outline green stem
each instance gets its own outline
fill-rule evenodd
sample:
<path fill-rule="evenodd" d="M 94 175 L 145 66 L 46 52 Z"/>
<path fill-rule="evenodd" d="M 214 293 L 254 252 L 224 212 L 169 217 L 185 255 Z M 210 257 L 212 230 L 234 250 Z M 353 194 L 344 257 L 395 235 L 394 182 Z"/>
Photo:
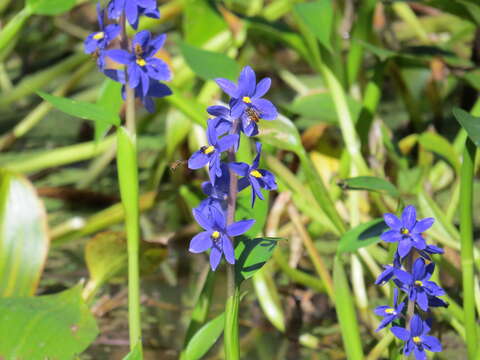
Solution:
<path fill-rule="evenodd" d="M 131 350 L 138 346 L 142 352 L 141 333 L 140 293 L 139 252 L 140 235 L 139 232 L 139 190 L 137 156 L 135 111 L 135 95 L 134 90 L 127 85 L 126 88 L 126 130 L 123 128 L 118 128 L 119 140 L 128 135 L 127 147 L 119 141 L 117 152 L 117 159 L 120 184 L 121 199 L 125 209 L 126 218 L 128 263 L 128 315 L 130 347 Z M 124 13 L 120 19 L 120 25 L 122 29 L 120 43 L 122 48 L 128 51 L 130 46 L 126 31 L 126 18 Z M 128 85 L 128 72 L 126 72 L 126 82 Z"/>
<path fill-rule="evenodd" d="M 4 51 L 21 30 L 28 19 L 31 15 L 31 10 L 27 8 L 24 8 L 14 16 L 2 30 L 0 33 L 0 52 Z"/>
<path fill-rule="evenodd" d="M 478 343 L 477 335 L 475 309 L 474 280 L 473 241 L 473 182 L 476 147 L 470 138 L 467 138 L 463 156 L 463 161 L 461 170 L 460 197 L 460 225 L 461 247 L 461 256 L 463 295 L 464 322 L 465 326 L 468 353 L 470 359 L 474 359 L 475 354 Z"/>
<path fill-rule="evenodd" d="M 238 317 L 240 298 L 239 285 L 236 281 L 235 276 L 235 269 L 234 265 L 227 264 L 227 299 L 225 307 L 224 349 L 225 351 L 225 356 L 227 360 L 240 360 L 240 353 L 238 333 Z M 227 226 L 231 224 L 235 221 L 235 214 L 238 186 L 238 179 L 236 174 L 230 169 L 230 181 L 229 192 L 227 200 Z M 235 162 L 235 152 L 233 146 L 228 152 L 228 156 L 229 162 Z M 235 119 L 233 123 L 230 133 L 235 134 L 239 125 L 239 119 Z M 232 237 L 231 239 L 233 247 L 235 247 L 234 240 Z"/>

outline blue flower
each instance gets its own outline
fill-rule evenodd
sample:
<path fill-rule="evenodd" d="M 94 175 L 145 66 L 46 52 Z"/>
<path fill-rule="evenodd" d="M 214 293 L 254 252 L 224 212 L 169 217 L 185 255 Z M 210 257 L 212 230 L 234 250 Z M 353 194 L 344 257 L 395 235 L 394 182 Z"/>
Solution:
<path fill-rule="evenodd" d="M 261 189 L 272 190 L 276 190 L 277 186 L 274 175 L 269 171 L 262 169 L 258 169 L 262 146 L 260 142 L 256 142 L 257 154 L 251 166 L 245 163 L 235 162 L 228 165 L 234 172 L 243 177 L 239 181 L 239 189 L 240 191 L 250 185 L 252 188 L 252 208 L 254 205 L 256 197 L 264 201 L 264 198 Z"/>
<path fill-rule="evenodd" d="M 106 55 L 119 63 L 127 66 L 127 70 L 129 86 L 134 89 L 141 85 L 143 96 L 147 96 L 150 85 L 150 79 L 161 81 L 167 81 L 171 79 L 171 73 L 166 63 L 162 60 L 154 56 L 163 45 L 166 38 L 165 34 L 160 35 L 152 39 L 150 32 L 145 30 L 136 34 L 132 41 L 132 52 L 120 49 L 115 49 L 106 51 Z"/>
<path fill-rule="evenodd" d="M 415 314 L 410 321 L 410 331 L 404 328 L 398 326 L 394 326 L 391 328 L 392 332 L 396 337 L 405 342 L 403 351 L 406 356 L 410 355 L 413 349 L 416 360 L 426 360 L 427 356 L 425 350 L 432 352 L 441 352 L 442 348 L 441 344 L 437 338 L 432 336 L 427 335 L 430 331 L 430 327 L 427 322 L 422 320 L 421 317 Z"/>
<path fill-rule="evenodd" d="M 376 285 L 383 285 L 389 281 L 394 275 L 394 273 L 395 267 L 390 265 L 384 265 L 384 269 L 385 269 L 377 278 L 375 282 Z"/>
<path fill-rule="evenodd" d="M 215 182 L 217 178 L 222 176 L 221 157 L 221 153 L 232 147 L 237 141 L 239 135 L 233 134 L 220 138 L 207 136 L 208 140 L 208 146 L 203 146 L 190 157 L 188 161 L 188 167 L 193 170 L 199 169 L 208 164 L 209 164 L 209 173 L 211 182 L 215 187 Z"/>
<path fill-rule="evenodd" d="M 374 310 L 376 315 L 385 317 L 384 318 L 376 330 L 378 331 L 384 328 L 395 320 L 401 316 L 405 303 L 403 302 L 398 303 L 398 290 L 396 287 L 394 290 L 393 307 L 387 306 L 379 306 Z"/>
<path fill-rule="evenodd" d="M 434 282 L 429 280 L 433 272 L 435 267 L 434 263 L 426 264 L 424 258 L 418 258 L 414 263 L 412 269 L 412 274 L 409 273 L 400 269 L 395 269 L 395 274 L 396 278 L 394 281 L 401 290 L 408 294 L 410 301 L 415 301 L 423 311 L 428 311 L 429 301 L 429 297 L 434 297 L 444 295 L 445 291 Z"/>
<path fill-rule="evenodd" d="M 268 100 L 262 98 L 270 88 L 271 82 L 271 78 L 264 78 L 257 85 L 255 72 L 249 65 L 243 68 L 238 79 L 238 86 L 229 80 L 222 78 L 216 79 L 217 84 L 221 87 L 224 92 L 228 94 L 231 98 L 230 102 L 231 114 L 232 118 L 242 118 L 243 129 L 246 133 L 254 131 L 257 127 L 248 125 L 261 119 L 268 120 L 274 120 L 278 115 L 276 107 Z"/>
<path fill-rule="evenodd" d="M 425 250 L 427 246 L 425 241 L 421 234 L 432 226 L 434 222 L 434 218 L 427 218 L 417 221 L 416 216 L 416 210 L 413 205 L 409 205 L 403 211 L 401 220 L 393 214 L 388 213 L 384 215 L 384 219 L 387 225 L 392 229 L 385 232 L 381 235 L 381 239 L 387 242 L 398 242 L 398 252 L 401 258 L 403 258 L 409 254 L 412 248 L 412 247 L 418 250 Z"/>
<path fill-rule="evenodd" d="M 255 220 L 242 220 L 231 224 L 227 226 L 225 216 L 213 206 L 212 208 L 205 208 L 201 211 L 197 209 L 193 209 L 193 215 L 198 224 L 205 230 L 193 237 L 190 243 L 189 251 L 193 253 L 200 253 L 211 249 L 210 256 L 210 264 L 213 271 L 215 271 L 221 260 L 223 254 L 227 262 L 231 264 L 235 264 L 235 258 L 234 249 L 230 238 L 241 235 L 248 231 L 255 222 Z M 205 216 L 206 211 L 210 212 L 209 216 Z"/>
<path fill-rule="evenodd" d="M 100 69 L 104 69 L 104 57 L 103 50 L 107 48 L 112 40 L 117 37 L 120 32 L 120 26 L 117 24 L 112 24 L 105 26 L 104 21 L 104 11 L 98 2 L 96 7 L 99 27 L 99 31 L 91 34 L 85 39 L 84 44 L 85 53 L 90 54 L 96 54 L 98 60 L 97 61 Z"/>
<path fill-rule="evenodd" d="M 111 0 L 107 7 L 108 11 L 108 15 L 110 19 L 114 19 L 118 20 L 124 12 L 126 17 L 126 18 L 132 27 L 136 30 L 138 27 L 139 17 L 142 15 L 148 16 L 147 17 L 159 19 L 161 14 L 159 13 L 156 0 Z"/>

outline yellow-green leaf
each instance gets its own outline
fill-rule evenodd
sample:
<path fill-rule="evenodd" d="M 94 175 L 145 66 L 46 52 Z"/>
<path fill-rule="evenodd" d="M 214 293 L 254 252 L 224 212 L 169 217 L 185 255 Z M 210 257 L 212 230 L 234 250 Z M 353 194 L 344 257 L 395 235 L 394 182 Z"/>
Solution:
<path fill-rule="evenodd" d="M 48 251 L 49 243 L 45 210 L 43 204 L 37 196 L 35 189 L 26 179 L 18 175 L 1 170 L 0 175 L 0 297 L 27 296 L 33 295 L 37 287 L 41 275 Z"/>

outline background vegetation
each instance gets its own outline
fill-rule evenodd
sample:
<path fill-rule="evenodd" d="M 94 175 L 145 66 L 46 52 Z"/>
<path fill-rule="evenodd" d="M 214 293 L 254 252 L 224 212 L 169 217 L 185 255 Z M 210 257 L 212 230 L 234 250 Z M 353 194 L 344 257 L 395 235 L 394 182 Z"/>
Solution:
<path fill-rule="evenodd" d="M 259 74 L 274 79 L 268 96 L 283 114 L 277 121 L 260 123 L 262 143 L 266 144 L 264 167 L 275 173 L 280 190 L 269 198 L 270 209 L 256 207 L 253 214 L 263 226 L 263 234 L 288 239 L 278 242 L 271 261 L 242 286 L 245 293 L 240 310 L 240 342 L 244 359 L 396 359 L 399 346 L 387 331 L 374 332 L 379 320 L 371 311 L 391 296 L 390 289 L 373 285 L 384 264 L 390 263 L 392 251 L 379 243 L 383 212 L 396 212 L 407 204 L 416 204 L 421 216 L 437 218 L 427 240 L 444 247 L 446 254 L 439 262 L 438 282 L 448 293 L 449 308 L 436 310 L 434 333 L 445 346 L 438 359 L 466 359 L 466 324 L 464 319 L 459 225 L 460 173 L 467 134 L 451 114 L 456 107 L 480 116 L 477 94 L 480 87 L 480 5 L 474 0 L 433 0 L 417 1 L 173 0 L 160 2 L 161 20 L 145 19 L 139 27 L 169 34 L 165 48 L 157 55 L 168 62 L 174 74 L 173 95 L 158 101 L 155 115 L 137 109 L 141 220 L 142 323 L 144 359 L 196 359 L 206 353 L 205 359 L 222 359 L 222 340 L 209 349 L 222 332 L 225 278 L 222 270 L 210 274 L 206 256 L 188 254 L 188 242 L 197 231 L 190 212 L 202 197 L 200 186 L 207 173 L 189 171 L 183 162 L 204 143 L 205 107 L 222 100 L 219 87 L 211 80 L 217 77 L 236 78 L 241 67 L 249 63 Z M 39 91 L 98 104 L 124 114 L 119 87 L 98 74 L 94 60 L 83 53 L 83 39 L 97 27 L 94 2 L 79 0 L 0 0 L 0 169 L 0 355 L 30 359 L 59 358 L 120 359 L 128 352 L 128 327 L 126 311 L 126 245 L 115 160 L 115 136 L 107 132 L 112 120 L 91 122 L 61 113 L 38 95 Z M 479 257 L 478 242 L 474 248 L 474 263 L 477 271 L 473 299 L 480 314 Z M 478 135 L 478 123 L 466 113 L 459 113 L 471 129 L 468 134 Z M 243 147 L 240 157 L 249 160 L 253 149 Z M 474 215 L 474 230 L 478 236 L 479 216 Z M 474 195 L 480 185 L 474 178 Z M 197 332 L 210 318 L 215 320 Z"/>

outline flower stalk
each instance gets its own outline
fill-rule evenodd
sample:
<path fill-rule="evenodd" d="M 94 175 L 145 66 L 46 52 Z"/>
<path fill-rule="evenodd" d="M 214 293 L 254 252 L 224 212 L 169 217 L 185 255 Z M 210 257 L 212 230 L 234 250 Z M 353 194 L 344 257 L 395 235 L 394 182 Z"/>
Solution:
<path fill-rule="evenodd" d="M 463 155 L 463 161 L 461 170 L 460 189 L 460 225 L 461 247 L 462 282 L 463 286 L 463 301 L 464 319 L 467 347 L 469 359 L 473 359 L 478 346 L 477 329 L 475 307 L 474 278 L 473 243 L 473 184 L 476 147 L 470 138 L 467 138 Z"/>

